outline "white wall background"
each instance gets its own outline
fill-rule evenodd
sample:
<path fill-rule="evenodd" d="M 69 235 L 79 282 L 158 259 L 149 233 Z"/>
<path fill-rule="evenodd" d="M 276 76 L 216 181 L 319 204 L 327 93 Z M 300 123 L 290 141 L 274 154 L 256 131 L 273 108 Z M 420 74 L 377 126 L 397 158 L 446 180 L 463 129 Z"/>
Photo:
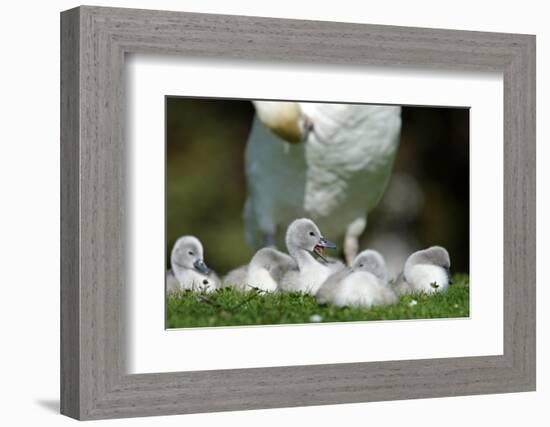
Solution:
<path fill-rule="evenodd" d="M 61 426 L 74 422 L 58 414 L 59 350 L 59 11 L 76 6 L 79 2 L 58 0 L 47 2 L 5 2 L 2 8 L 0 85 L 0 198 L 0 321 L 1 333 L 0 418 L 3 425 L 21 425 Z M 99 5 L 340 21 L 492 31 L 529 33 L 537 35 L 538 113 L 538 261 L 538 392 L 526 393 L 284 409 L 109 421 L 110 425 L 124 426 L 169 425 L 205 426 L 226 425 L 252 426 L 299 425 L 333 426 L 340 423 L 380 425 L 406 424 L 410 426 L 461 426 L 486 423 L 502 426 L 549 426 L 550 374 L 548 361 L 550 311 L 543 308 L 550 294 L 545 285 L 550 279 L 543 266 L 550 256 L 548 219 L 550 211 L 548 184 L 550 172 L 545 165 L 550 159 L 548 122 L 543 122 L 550 114 L 548 79 L 550 72 L 550 28 L 544 2 L 531 0 L 517 2 L 466 0 L 445 3 L 440 1 L 406 0 L 367 2 L 340 0 L 336 2 L 281 0 L 266 2 L 255 0 L 188 0 L 95 1 Z M 26 107 L 32 101 L 33 109 Z"/>

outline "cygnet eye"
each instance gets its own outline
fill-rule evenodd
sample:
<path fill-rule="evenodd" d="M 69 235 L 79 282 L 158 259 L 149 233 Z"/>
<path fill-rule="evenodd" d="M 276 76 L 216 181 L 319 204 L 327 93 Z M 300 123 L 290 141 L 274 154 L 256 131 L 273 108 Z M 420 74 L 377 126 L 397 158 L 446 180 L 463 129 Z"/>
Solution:
<path fill-rule="evenodd" d="M 360 263 L 359 267 L 363 267 L 365 265 L 361 264 Z"/>
<path fill-rule="evenodd" d="M 311 236 L 315 236 L 315 234 L 312 230 L 309 234 Z"/>
<path fill-rule="evenodd" d="M 206 280 L 203 280 L 203 284 L 206 284 L 204 285 L 208 284 L 208 280 L 204 279 Z"/>
<path fill-rule="evenodd" d="M 193 251 L 189 251 L 188 254 L 192 256 L 193 255 Z"/>

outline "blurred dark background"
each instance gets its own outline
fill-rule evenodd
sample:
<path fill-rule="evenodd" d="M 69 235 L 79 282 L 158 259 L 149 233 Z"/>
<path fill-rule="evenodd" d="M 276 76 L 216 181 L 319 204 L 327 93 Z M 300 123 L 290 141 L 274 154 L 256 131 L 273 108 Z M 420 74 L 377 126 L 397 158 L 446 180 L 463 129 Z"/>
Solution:
<path fill-rule="evenodd" d="M 254 112 L 253 105 L 249 101 L 166 97 L 166 241 L 167 266 L 173 242 L 181 235 L 194 234 L 204 243 L 206 263 L 220 274 L 248 262 L 254 251 L 245 242 L 242 211 L 246 195 L 246 183 L 244 173 L 244 151 Z M 389 186 L 378 207 L 369 215 L 367 229 L 361 240 L 361 247 L 377 248 L 386 257 L 390 274 L 397 274 L 402 267 L 404 260 L 412 251 L 435 244 L 444 245 L 450 252 L 453 272 L 469 272 L 469 109 L 460 108 L 403 107 L 401 140 Z"/>

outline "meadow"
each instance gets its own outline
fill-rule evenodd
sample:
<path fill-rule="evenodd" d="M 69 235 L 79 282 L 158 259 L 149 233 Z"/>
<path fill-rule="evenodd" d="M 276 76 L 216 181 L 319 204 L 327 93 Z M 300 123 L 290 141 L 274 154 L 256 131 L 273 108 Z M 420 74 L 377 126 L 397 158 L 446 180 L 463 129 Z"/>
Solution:
<path fill-rule="evenodd" d="M 210 293 L 192 291 L 188 290 L 170 294 L 167 298 L 166 309 L 166 328 L 181 328 L 256 325 L 299 324 L 333 322 L 391 320 L 445 318 L 469 317 L 469 276 L 465 274 L 455 274 L 453 283 L 448 290 L 431 294 L 421 293 L 401 296 L 399 302 L 393 305 L 370 307 L 337 307 L 329 305 L 319 305 L 314 296 L 302 293 L 267 293 L 254 289 L 244 292 L 229 288 L 222 288 Z"/>

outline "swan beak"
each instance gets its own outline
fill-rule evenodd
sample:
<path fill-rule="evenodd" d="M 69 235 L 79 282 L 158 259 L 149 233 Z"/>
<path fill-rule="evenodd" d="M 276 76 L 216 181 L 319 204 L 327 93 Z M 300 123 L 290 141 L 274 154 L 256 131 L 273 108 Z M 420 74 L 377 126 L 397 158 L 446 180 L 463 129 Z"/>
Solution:
<path fill-rule="evenodd" d="M 332 242 L 328 240 L 323 237 L 321 237 L 319 241 L 313 250 L 315 254 L 325 261 L 326 262 L 328 262 L 326 258 L 326 249 L 336 249 L 336 245 Z"/>
<path fill-rule="evenodd" d="M 280 138 L 290 144 L 297 144 L 305 141 L 313 130 L 313 123 L 311 119 L 302 112 L 299 104 L 295 102 L 257 101 L 252 101 L 257 113 L 258 118 L 266 127 Z"/>
<path fill-rule="evenodd" d="M 202 259 L 199 259 L 195 261 L 193 265 L 196 270 L 203 274 L 208 274 L 210 270 Z"/>

